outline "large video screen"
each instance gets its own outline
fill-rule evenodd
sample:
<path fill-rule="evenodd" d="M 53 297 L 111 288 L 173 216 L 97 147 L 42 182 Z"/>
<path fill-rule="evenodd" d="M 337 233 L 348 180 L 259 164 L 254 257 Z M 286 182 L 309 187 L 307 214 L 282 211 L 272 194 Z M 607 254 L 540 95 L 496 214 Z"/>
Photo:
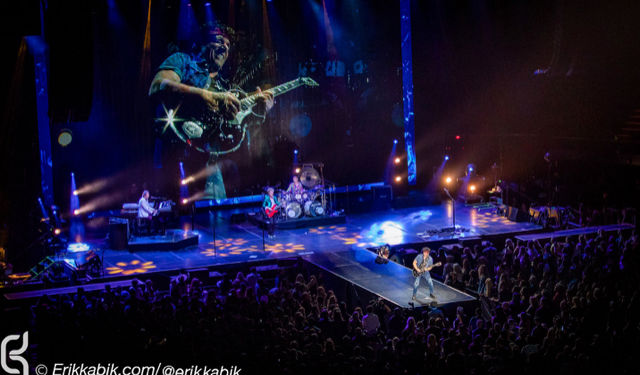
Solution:
<path fill-rule="evenodd" d="M 125 191 L 121 200 L 133 199 L 145 188 L 155 195 L 175 197 L 187 188 L 190 199 L 227 198 L 261 193 L 266 185 L 285 189 L 295 174 L 311 169 L 322 175 L 325 183 L 338 186 L 382 181 L 393 140 L 402 138 L 402 92 L 399 21 L 397 5 L 387 13 L 379 6 L 365 2 L 329 2 L 313 1 L 291 2 L 248 1 L 214 2 L 178 0 L 152 3 L 148 9 L 117 0 L 96 11 L 93 44 L 93 103 L 88 122 L 63 124 L 73 130 L 73 143 L 54 150 L 60 175 L 74 171 L 79 186 L 100 179 L 112 179 L 113 189 Z M 90 162 L 76 157 L 80 154 L 97 156 Z"/>

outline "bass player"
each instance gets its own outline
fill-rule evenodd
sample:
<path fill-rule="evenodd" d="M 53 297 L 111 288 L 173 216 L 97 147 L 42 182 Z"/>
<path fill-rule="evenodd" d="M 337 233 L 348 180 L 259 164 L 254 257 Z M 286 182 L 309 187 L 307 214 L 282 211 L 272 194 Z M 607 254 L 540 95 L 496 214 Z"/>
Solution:
<path fill-rule="evenodd" d="M 275 224 L 275 215 L 278 211 L 278 208 L 280 204 L 277 198 L 274 194 L 274 188 L 269 187 L 262 206 L 265 214 L 267 225 L 268 234 L 269 238 L 274 238 Z"/>

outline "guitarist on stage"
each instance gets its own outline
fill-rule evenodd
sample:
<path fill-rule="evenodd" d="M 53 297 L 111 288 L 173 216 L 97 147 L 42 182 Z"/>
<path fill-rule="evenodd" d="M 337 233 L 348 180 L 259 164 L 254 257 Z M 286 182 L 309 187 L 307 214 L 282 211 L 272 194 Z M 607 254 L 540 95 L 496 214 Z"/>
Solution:
<path fill-rule="evenodd" d="M 423 247 L 420 254 L 417 255 L 413 262 L 413 274 L 415 277 L 414 287 L 413 289 L 412 300 L 416 300 L 416 295 L 418 288 L 420 284 L 420 279 L 424 278 L 426 282 L 429 289 L 429 297 L 434 300 L 435 300 L 433 281 L 432 280 L 429 271 L 434 267 L 438 266 L 440 263 L 434 264 L 433 260 L 430 254 L 431 249 L 427 247 Z"/>
<path fill-rule="evenodd" d="M 220 24 L 203 26 L 202 35 L 202 47 L 199 53 L 195 55 L 178 52 L 171 55 L 160 65 L 149 89 L 149 95 L 160 99 L 164 102 L 174 105 L 180 101 L 212 110 L 227 119 L 233 119 L 240 110 L 240 100 L 229 91 L 228 82 L 222 78 L 219 74 L 228 58 L 231 47 L 231 40 L 234 33 L 232 29 Z M 211 157 L 208 164 L 212 173 L 207 179 L 205 190 L 206 197 L 212 199 L 226 199 L 226 191 L 220 170 L 215 159 Z M 259 94 L 254 112 L 258 118 L 264 119 L 266 112 L 273 107 L 273 94 L 268 91 L 262 93 L 258 87 Z"/>
<path fill-rule="evenodd" d="M 271 187 L 269 187 L 262 206 L 265 213 L 265 217 L 267 221 L 268 236 L 271 238 L 275 237 L 274 233 L 275 229 L 275 215 L 277 212 L 280 204 L 278 200 L 274 195 L 274 189 Z"/>

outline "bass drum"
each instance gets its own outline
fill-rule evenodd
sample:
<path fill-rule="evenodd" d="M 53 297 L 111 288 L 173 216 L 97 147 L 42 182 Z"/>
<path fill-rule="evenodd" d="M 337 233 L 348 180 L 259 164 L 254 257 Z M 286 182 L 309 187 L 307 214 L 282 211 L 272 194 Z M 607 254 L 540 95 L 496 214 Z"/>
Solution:
<path fill-rule="evenodd" d="M 279 190 L 277 196 L 278 199 L 282 206 L 283 205 L 287 203 L 287 202 L 291 200 L 291 194 L 285 191 L 281 190 Z"/>
<path fill-rule="evenodd" d="M 323 207 L 321 202 L 320 201 L 316 199 L 317 200 L 310 200 L 306 201 L 304 205 L 304 209 L 305 215 L 314 217 L 317 216 L 323 216 L 325 213 L 324 207 Z"/>
<path fill-rule="evenodd" d="M 302 209 L 301 205 L 297 202 L 289 202 L 286 206 L 285 210 L 287 219 L 297 219 L 301 217 L 303 212 Z"/>
<path fill-rule="evenodd" d="M 303 201 L 313 200 L 315 197 L 312 192 L 306 191 L 304 191 L 301 197 Z"/>

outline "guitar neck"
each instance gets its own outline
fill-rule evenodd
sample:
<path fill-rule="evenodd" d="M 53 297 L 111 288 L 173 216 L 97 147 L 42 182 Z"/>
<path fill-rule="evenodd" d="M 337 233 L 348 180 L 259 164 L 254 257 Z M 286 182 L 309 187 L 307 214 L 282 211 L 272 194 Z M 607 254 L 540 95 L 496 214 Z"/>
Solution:
<path fill-rule="evenodd" d="M 284 83 L 265 91 L 271 92 L 275 99 L 275 97 L 295 89 L 305 84 L 301 78 L 298 78 L 285 83 Z M 241 100 L 241 109 L 248 109 L 252 107 L 256 104 L 256 100 L 259 94 L 255 94 L 247 97 Z"/>
<path fill-rule="evenodd" d="M 421 265 L 420 269 L 424 271 L 429 271 L 434 268 L 440 265 L 439 261 L 438 263 L 435 263 L 429 266 L 427 266 L 424 264 Z"/>

